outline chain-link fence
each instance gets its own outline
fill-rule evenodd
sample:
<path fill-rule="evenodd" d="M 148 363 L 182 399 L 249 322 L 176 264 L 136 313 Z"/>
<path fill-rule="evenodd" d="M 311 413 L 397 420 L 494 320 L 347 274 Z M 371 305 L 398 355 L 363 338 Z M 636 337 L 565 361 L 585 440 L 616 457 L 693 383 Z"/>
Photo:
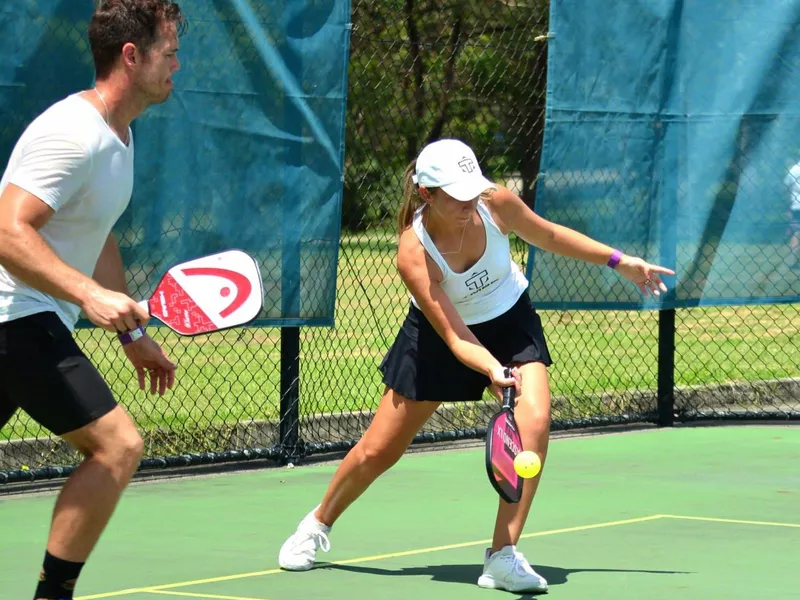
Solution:
<path fill-rule="evenodd" d="M 109 334 L 95 329 L 78 329 L 77 338 L 139 425 L 146 443 L 144 468 L 266 458 L 287 462 L 308 454 L 349 448 L 369 424 L 383 389 L 377 368 L 408 308 L 408 295 L 395 269 L 395 215 L 401 195 L 401 173 L 426 142 L 442 137 L 461 137 L 473 146 L 488 177 L 507 185 L 533 206 L 543 137 L 548 37 L 547 1 L 506 2 L 411 0 L 355 0 L 353 4 L 346 136 L 345 193 L 338 268 L 336 322 L 333 328 L 250 328 L 190 339 L 178 338 L 162 328 L 150 330 L 180 365 L 178 388 L 163 398 L 139 392 L 119 348 Z M 785 304 L 658 311 L 540 311 L 555 363 L 550 369 L 554 429 L 618 423 L 667 423 L 703 418 L 800 418 L 800 305 Z M 0 434 L 0 483 L 63 476 L 77 463 L 78 456 L 19 412 Z M 496 405 L 487 395 L 485 401 L 442 406 L 424 428 L 418 442 L 479 437 Z M 515 257 L 524 266 L 528 248 L 515 239 Z M 80 45 L 82 29 L 73 36 Z M 191 1 L 183 7 L 191 17 Z"/>

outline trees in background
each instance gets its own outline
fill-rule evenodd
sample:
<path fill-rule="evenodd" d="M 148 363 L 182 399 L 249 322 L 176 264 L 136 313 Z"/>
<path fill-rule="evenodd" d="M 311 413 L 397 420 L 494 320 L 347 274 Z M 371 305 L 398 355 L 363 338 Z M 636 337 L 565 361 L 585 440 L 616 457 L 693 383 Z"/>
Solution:
<path fill-rule="evenodd" d="M 517 192 L 532 206 L 543 135 L 548 11 L 548 0 L 354 0 L 349 68 L 343 227 L 354 232 L 384 225 L 389 227 L 401 196 L 401 179 L 404 169 L 426 143 L 444 137 L 460 137 L 474 148 L 488 177 L 517 186 Z"/>

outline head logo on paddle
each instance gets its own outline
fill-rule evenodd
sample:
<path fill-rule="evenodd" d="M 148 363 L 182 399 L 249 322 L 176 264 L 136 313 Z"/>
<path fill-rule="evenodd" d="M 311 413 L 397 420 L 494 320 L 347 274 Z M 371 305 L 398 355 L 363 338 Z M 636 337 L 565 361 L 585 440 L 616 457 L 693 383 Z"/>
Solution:
<path fill-rule="evenodd" d="M 230 250 L 175 265 L 163 276 L 150 300 L 140 303 L 148 308 L 150 314 L 181 335 L 196 335 L 243 325 L 255 319 L 263 305 L 263 286 L 258 265 L 252 257 L 239 250 Z"/>

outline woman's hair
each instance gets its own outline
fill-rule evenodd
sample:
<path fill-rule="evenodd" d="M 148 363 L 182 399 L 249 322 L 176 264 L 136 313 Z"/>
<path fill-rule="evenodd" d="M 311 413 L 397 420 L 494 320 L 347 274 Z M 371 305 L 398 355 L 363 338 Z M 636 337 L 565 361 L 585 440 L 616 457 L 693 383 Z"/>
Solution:
<path fill-rule="evenodd" d="M 415 212 L 426 203 L 419 194 L 419 188 L 417 184 L 413 182 L 413 178 L 416 168 L 416 158 L 407 167 L 403 176 L 403 200 L 399 210 L 397 218 L 398 230 L 400 234 L 412 225 Z M 436 188 L 427 188 L 430 192 L 434 192 Z"/>

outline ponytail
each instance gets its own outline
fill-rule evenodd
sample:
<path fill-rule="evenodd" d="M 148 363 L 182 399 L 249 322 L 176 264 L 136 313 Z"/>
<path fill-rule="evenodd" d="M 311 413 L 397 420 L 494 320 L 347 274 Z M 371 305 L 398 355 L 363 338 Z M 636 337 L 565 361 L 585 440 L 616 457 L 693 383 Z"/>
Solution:
<path fill-rule="evenodd" d="M 416 168 L 416 160 L 413 160 L 406 169 L 403 176 L 403 201 L 397 216 L 397 221 L 399 233 L 401 233 L 411 226 L 415 213 L 419 207 L 423 206 L 424 202 L 419 194 L 419 189 L 417 185 L 413 180 Z"/>

